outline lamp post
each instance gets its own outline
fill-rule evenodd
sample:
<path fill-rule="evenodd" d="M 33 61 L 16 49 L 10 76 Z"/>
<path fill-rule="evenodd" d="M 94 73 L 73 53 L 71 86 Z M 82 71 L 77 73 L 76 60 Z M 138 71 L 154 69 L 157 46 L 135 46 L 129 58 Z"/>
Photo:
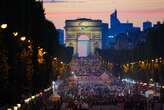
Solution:
<path fill-rule="evenodd" d="M 25 41 L 26 39 L 25 35 L 24 37 L 23 35 L 20 39 L 21 41 Z"/>
<path fill-rule="evenodd" d="M 14 37 L 18 36 L 18 32 L 13 32 Z"/>
<path fill-rule="evenodd" d="M 3 24 L 1 24 L 1 29 L 5 29 L 9 26 L 5 23 Z"/>

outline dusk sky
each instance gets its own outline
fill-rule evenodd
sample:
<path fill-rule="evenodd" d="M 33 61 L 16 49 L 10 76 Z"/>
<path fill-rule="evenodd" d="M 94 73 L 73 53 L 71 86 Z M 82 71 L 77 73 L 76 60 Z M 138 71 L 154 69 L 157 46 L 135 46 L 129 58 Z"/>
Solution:
<path fill-rule="evenodd" d="M 142 22 L 146 20 L 153 21 L 151 22 L 155 23 L 158 21 L 164 21 L 164 0 L 62 0 L 57 0 L 63 2 L 49 3 L 44 3 L 45 13 L 46 13 L 46 17 L 54 23 L 57 28 L 63 28 L 65 20 L 68 19 L 85 18 L 100 19 L 107 23 L 109 22 L 109 17 L 112 12 L 116 9 L 118 10 L 118 15 L 121 21 L 124 22 L 128 22 L 126 21 L 133 22 L 135 26 L 142 26 Z"/>

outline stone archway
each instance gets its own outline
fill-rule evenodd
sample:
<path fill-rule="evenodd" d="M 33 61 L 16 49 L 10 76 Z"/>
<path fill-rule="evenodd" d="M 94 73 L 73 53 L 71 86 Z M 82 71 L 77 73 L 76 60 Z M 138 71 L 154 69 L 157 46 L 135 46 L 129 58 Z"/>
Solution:
<path fill-rule="evenodd" d="M 73 47 L 74 48 L 73 53 L 74 56 L 81 57 L 85 57 L 89 55 L 94 55 L 95 51 L 95 48 L 100 48 L 101 50 L 102 33 L 102 21 L 100 20 L 96 20 L 84 18 L 79 18 L 81 19 L 70 20 L 66 20 L 65 25 L 65 34 L 66 46 L 70 46 L 70 43 L 72 43 L 71 47 Z"/>
<path fill-rule="evenodd" d="M 88 36 L 84 34 L 83 34 L 79 36 L 78 39 L 78 50 L 77 48 L 78 52 L 78 57 L 87 57 L 89 55 L 90 47 L 89 49 L 90 45 L 89 47 L 90 43 L 89 40 L 90 42 L 90 40 Z"/>

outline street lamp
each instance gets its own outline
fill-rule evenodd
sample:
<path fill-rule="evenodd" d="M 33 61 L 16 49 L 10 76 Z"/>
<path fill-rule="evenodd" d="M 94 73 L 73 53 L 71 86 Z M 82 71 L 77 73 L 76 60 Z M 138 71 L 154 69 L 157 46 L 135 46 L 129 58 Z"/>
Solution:
<path fill-rule="evenodd" d="M 144 64 L 144 61 L 142 61 L 142 64 Z"/>
<path fill-rule="evenodd" d="M 23 101 L 27 104 L 31 101 L 31 98 L 28 98 Z"/>
<path fill-rule="evenodd" d="M 20 108 L 21 108 L 21 104 L 17 104 L 17 107 Z"/>
<path fill-rule="evenodd" d="M 35 99 L 35 96 L 32 96 L 31 99 Z"/>
<path fill-rule="evenodd" d="M 2 24 L 1 27 L 1 29 L 6 29 L 8 25 L 6 24 Z"/>
<path fill-rule="evenodd" d="M 150 78 L 151 83 L 153 80 L 153 78 Z"/>
<path fill-rule="evenodd" d="M 43 52 L 43 56 L 44 55 L 48 52 Z"/>
<path fill-rule="evenodd" d="M 26 39 L 25 35 L 24 37 L 23 35 L 20 39 L 21 41 L 25 41 Z"/>
<path fill-rule="evenodd" d="M 72 72 L 71 72 L 73 76 L 74 74 L 73 70 Z"/>
<path fill-rule="evenodd" d="M 164 86 L 162 86 L 162 89 L 164 89 Z"/>
<path fill-rule="evenodd" d="M 18 107 L 16 106 L 14 106 L 14 110 L 18 110 Z"/>
<path fill-rule="evenodd" d="M 18 36 L 18 32 L 13 32 L 13 34 L 15 37 Z"/>

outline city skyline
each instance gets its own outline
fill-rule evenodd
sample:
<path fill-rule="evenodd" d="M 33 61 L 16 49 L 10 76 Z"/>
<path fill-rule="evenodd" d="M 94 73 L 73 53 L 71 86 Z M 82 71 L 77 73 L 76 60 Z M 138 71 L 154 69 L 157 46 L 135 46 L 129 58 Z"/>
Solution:
<path fill-rule="evenodd" d="M 142 27 L 142 25 L 143 21 L 147 21 L 148 20 L 154 23 L 155 23 L 158 21 L 159 21 L 163 22 L 164 16 L 164 9 L 162 4 L 164 4 L 164 0 L 154 1 L 156 0 L 140 0 L 136 1 L 126 0 L 101 0 L 102 1 L 97 0 L 91 1 L 93 0 L 64 0 L 66 1 L 49 3 L 44 3 L 44 6 L 47 19 L 51 20 L 55 25 L 58 28 L 63 28 L 65 23 L 65 20 L 68 19 L 84 18 L 99 19 L 106 23 L 109 23 L 109 17 L 114 10 L 117 9 L 118 11 L 118 15 L 120 19 L 122 22 L 126 22 L 128 21 L 134 23 L 135 26 L 139 26 Z"/>

